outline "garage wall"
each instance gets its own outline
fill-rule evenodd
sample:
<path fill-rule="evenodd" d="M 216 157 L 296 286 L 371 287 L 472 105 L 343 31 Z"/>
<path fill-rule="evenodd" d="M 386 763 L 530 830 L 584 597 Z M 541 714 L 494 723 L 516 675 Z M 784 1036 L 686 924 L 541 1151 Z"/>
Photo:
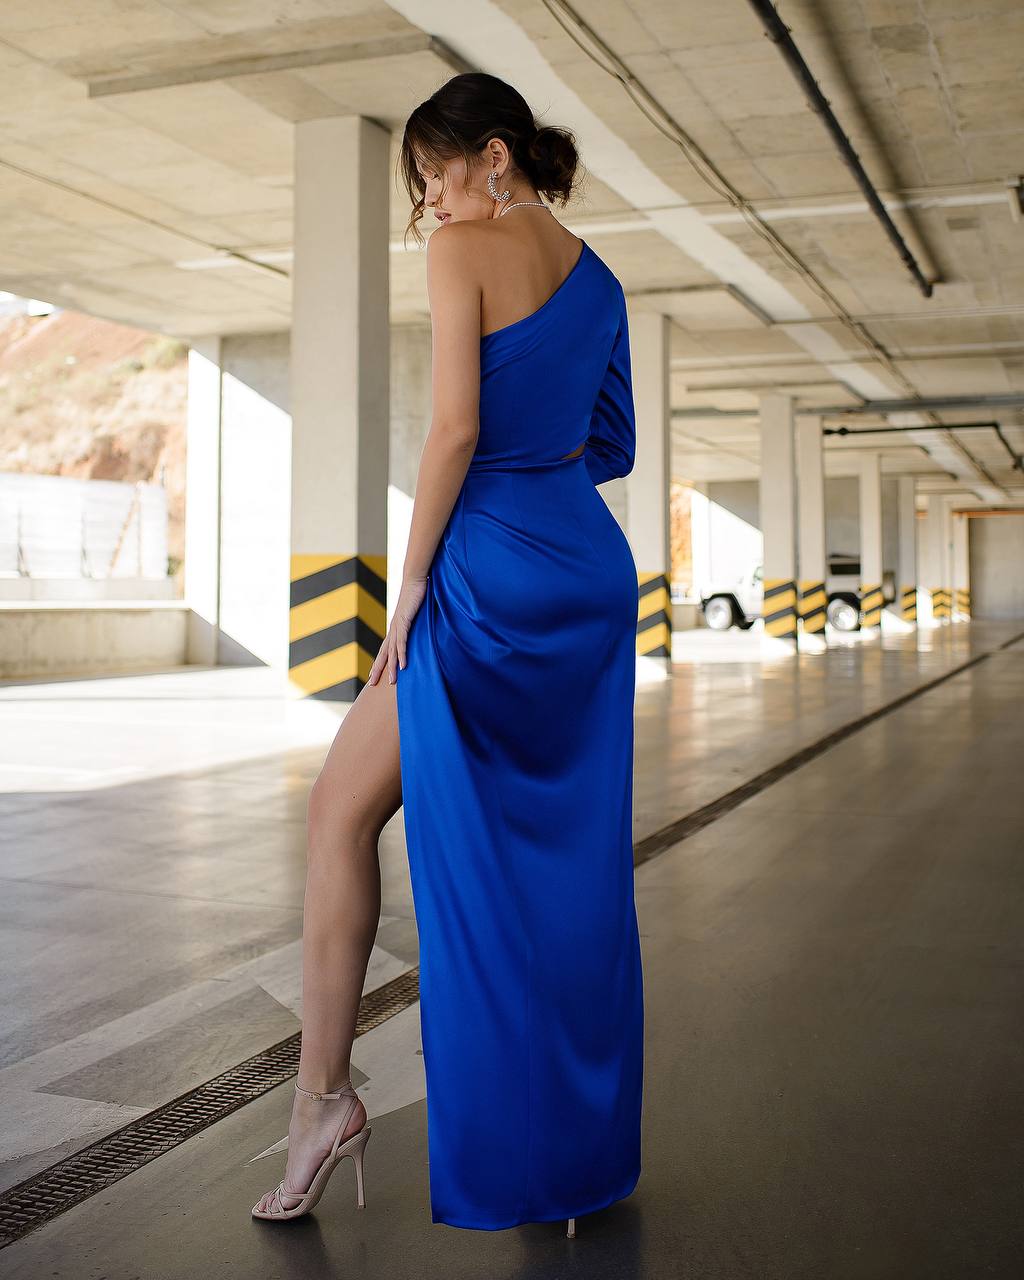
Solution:
<path fill-rule="evenodd" d="M 826 477 L 825 486 L 826 528 L 827 553 L 860 556 L 860 505 L 859 482 L 856 477 Z M 898 479 L 894 476 L 882 476 L 882 545 L 884 570 L 895 572 L 898 564 Z"/>
<path fill-rule="evenodd" d="M 973 517 L 968 521 L 972 615 L 979 618 L 1000 619 L 1024 618 L 1024 515 Z"/>
<path fill-rule="evenodd" d="M 859 481 L 854 477 L 825 477 L 825 508 L 826 548 L 829 555 L 837 554 L 859 556 L 860 546 Z"/>
<path fill-rule="evenodd" d="M 703 487 L 709 501 L 735 516 L 744 523 L 755 529 L 760 529 L 759 503 L 760 499 L 760 487 L 757 479 L 747 481 L 720 481 L 709 482 Z"/>
<path fill-rule="evenodd" d="M 855 477 L 844 476 L 825 478 L 826 547 L 828 554 L 845 554 L 857 557 L 860 552 L 859 480 Z M 755 529 L 760 529 L 759 500 L 759 485 L 757 481 L 725 481 L 707 483 L 701 487 L 710 502 Z M 898 564 L 898 480 L 892 476 L 882 476 L 883 564 L 885 569 L 895 571 Z"/>

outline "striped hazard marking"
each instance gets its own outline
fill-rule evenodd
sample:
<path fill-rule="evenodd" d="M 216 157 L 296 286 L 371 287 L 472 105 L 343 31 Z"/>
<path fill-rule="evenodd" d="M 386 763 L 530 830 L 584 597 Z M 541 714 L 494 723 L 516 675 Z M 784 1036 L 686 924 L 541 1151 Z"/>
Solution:
<path fill-rule="evenodd" d="M 796 580 L 765 578 L 764 583 L 764 602 L 763 606 L 764 626 L 766 634 L 783 639 L 796 639 L 797 635 L 798 601 Z"/>
<path fill-rule="evenodd" d="M 948 588 L 931 588 L 932 613 L 934 619 L 949 619 L 951 615 L 951 593 Z"/>
<path fill-rule="evenodd" d="M 883 603 L 883 589 L 881 584 L 870 584 L 861 586 L 860 596 L 861 626 L 866 627 L 880 626 Z"/>
<path fill-rule="evenodd" d="M 799 583 L 800 599 L 800 616 L 803 632 L 810 634 L 824 632 L 826 624 L 827 595 L 824 581 L 806 580 Z"/>
<path fill-rule="evenodd" d="M 363 686 L 386 633 L 386 555 L 361 554 L 347 556 L 298 554 L 291 556 L 289 628 L 289 679 L 302 695 L 323 700 L 353 701 Z"/>
<path fill-rule="evenodd" d="M 663 572 L 638 573 L 638 613 L 636 650 L 639 655 L 671 657 L 671 622 L 670 587 L 668 575 Z"/>

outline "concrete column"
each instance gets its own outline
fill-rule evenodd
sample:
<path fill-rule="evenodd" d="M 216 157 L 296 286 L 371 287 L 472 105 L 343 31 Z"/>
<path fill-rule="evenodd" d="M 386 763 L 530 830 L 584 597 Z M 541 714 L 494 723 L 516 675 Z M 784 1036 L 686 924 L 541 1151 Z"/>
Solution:
<path fill-rule="evenodd" d="M 287 669 L 288 635 L 283 621 L 287 616 L 289 599 L 291 426 L 288 395 L 290 334 L 282 332 L 224 336 L 222 342 L 221 490 L 220 497 L 220 619 L 217 662 L 222 665 L 265 664 L 282 671 Z"/>
<path fill-rule="evenodd" d="M 859 503 L 860 511 L 861 627 L 880 626 L 883 601 L 882 579 L 883 575 L 883 548 L 881 486 L 881 458 L 877 452 L 862 454 L 860 466 Z"/>
<path fill-rule="evenodd" d="M 916 482 L 913 476 L 901 476 L 898 480 L 898 559 L 897 572 L 898 594 L 894 609 L 902 619 L 909 622 L 917 622 L 917 539 Z"/>
<path fill-rule="evenodd" d="M 190 344 L 188 359 L 184 594 L 189 609 L 185 661 L 207 665 L 216 664 L 220 621 L 220 571 L 222 398 L 222 338 L 216 336 L 198 338 Z"/>
<path fill-rule="evenodd" d="M 941 562 L 942 570 L 940 582 L 940 610 L 943 618 L 948 622 L 952 620 L 952 608 L 953 594 L 952 589 L 953 567 L 951 499 L 944 494 L 938 501 L 937 513 L 939 524 L 938 535 L 941 545 Z"/>
<path fill-rule="evenodd" d="M 784 394 L 770 393 L 760 398 L 761 452 L 760 493 L 760 511 L 764 542 L 764 622 L 766 634 L 796 643 L 798 610 L 796 579 L 795 475 L 793 397 Z"/>
<path fill-rule="evenodd" d="M 389 450 L 389 132 L 369 119 L 354 116 L 306 120 L 295 127 L 295 179 L 291 373 L 292 447 L 289 673 L 296 691 L 323 700 L 353 701 L 363 684 L 386 631 L 387 531 L 386 523 Z"/>
<path fill-rule="evenodd" d="M 795 443 L 797 470 L 799 608 L 802 633 L 825 635 L 827 598 L 826 585 L 827 572 L 822 429 L 820 415 L 802 415 L 795 420 Z"/>
<path fill-rule="evenodd" d="M 624 527 L 637 565 L 639 598 L 637 633 L 637 655 L 671 658 L 670 543 L 670 401 L 669 370 L 670 336 L 668 317 L 655 311 L 629 313 L 631 374 L 637 427 L 636 463 L 628 476 L 601 486 L 609 491 L 609 505 L 614 510 L 616 484 L 626 486 Z"/>
<path fill-rule="evenodd" d="M 921 542 L 921 570 L 922 586 L 930 595 L 932 617 L 937 622 L 948 621 L 950 615 L 947 583 L 947 564 L 945 527 L 946 517 L 942 495 L 930 494 L 927 501 L 927 511 L 923 524 Z"/>
<path fill-rule="evenodd" d="M 949 518 L 951 522 L 952 565 L 951 576 L 952 597 L 951 604 L 951 615 L 959 619 L 969 619 L 971 615 L 971 606 L 969 556 L 969 517 L 963 514 L 955 514 L 952 509 L 956 504 L 956 499 L 949 501 Z"/>

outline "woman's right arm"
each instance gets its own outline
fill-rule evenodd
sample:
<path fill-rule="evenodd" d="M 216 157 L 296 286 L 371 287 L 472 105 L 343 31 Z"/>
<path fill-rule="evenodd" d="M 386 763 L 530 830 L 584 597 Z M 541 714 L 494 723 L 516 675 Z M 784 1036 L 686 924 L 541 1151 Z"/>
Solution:
<path fill-rule="evenodd" d="M 441 537 L 464 482 L 479 434 L 481 304 L 480 279 L 472 253 L 477 243 L 470 225 L 453 223 L 436 229 L 427 241 L 427 282 L 432 332 L 432 404 L 431 423 L 420 458 L 403 578 L 392 624 L 371 669 L 367 683 L 375 683 L 386 665 L 392 684 L 406 661 L 406 643 L 409 626 L 425 595 L 427 575 Z"/>
<path fill-rule="evenodd" d="M 432 421 L 421 456 L 403 578 L 425 577 L 466 475 L 479 436 L 481 292 L 471 254 L 471 228 L 454 223 L 434 230 L 427 243 L 427 281 L 432 327 Z"/>

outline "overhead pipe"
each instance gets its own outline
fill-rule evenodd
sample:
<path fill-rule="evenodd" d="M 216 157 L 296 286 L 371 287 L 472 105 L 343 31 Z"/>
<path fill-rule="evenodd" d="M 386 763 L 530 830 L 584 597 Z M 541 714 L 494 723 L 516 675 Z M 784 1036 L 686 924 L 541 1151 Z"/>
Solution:
<path fill-rule="evenodd" d="M 1013 469 L 1024 472 L 1024 460 L 1014 449 L 1002 430 L 1001 424 L 995 421 L 980 422 L 945 424 L 938 426 L 892 426 L 872 428 L 849 428 L 844 426 L 823 428 L 823 435 L 859 436 L 911 431 L 918 432 L 934 430 L 953 431 L 976 429 L 993 429 L 1010 456 Z"/>
<path fill-rule="evenodd" d="M 821 118 L 842 158 L 916 283 L 925 297 L 932 297 L 933 285 L 923 274 L 917 262 L 891 218 L 853 148 L 790 34 L 790 30 L 779 16 L 771 0 L 750 0 L 750 4 L 761 20 L 768 38 L 776 44 L 804 91 L 810 106 Z"/>
<path fill-rule="evenodd" d="M 885 415 L 892 413 L 937 411 L 958 411 L 966 409 L 1014 409 L 1024 407 L 1024 392 L 1002 394 L 982 394 L 971 396 L 938 396 L 907 399 L 869 400 L 854 404 L 830 405 L 824 406 L 800 405 L 794 407 L 794 414 L 805 416 Z M 722 409 L 712 405 L 677 407 L 671 411 L 672 417 L 687 418 L 755 418 L 759 416 L 759 409 Z M 718 387 L 717 391 L 729 390 L 738 392 L 748 390 L 742 384 L 730 388 Z"/>
<path fill-rule="evenodd" d="M 1024 407 L 1024 392 L 990 394 L 920 397 L 909 399 L 892 399 L 872 400 L 853 405 L 839 405 L 814 408 L 802 407 L 796 409 L 796 413 L 830 415 L 862 414 L 927 411 L 949 411 L 975 408 L 1006 409 Z"/>
<path fill-rule="evenodd" d="M 760 417 L 760 409 L 721 409 L 714 406 L 700 406 L 688 408 L 673 408 L 670 414 L 671 419 L 706 419 L 729 418 L 754 420 Z M 853 435 L 892 432 L 956 431 L 959 424 L 923 423 L 873 429 L 823 428 L 823 434 Z M 837 409 L 807 407 L 794 409 L 795 414 L 821 417 L 844 413 L 876 412 L 879 404 L 892 403 L 905 409 L 921 407 L 922 401 L 902 402 L 870 402 L 857 407 L 842 406 Z M 954 434 L 953 441 L 977 472 L 991 485 L 1006 492 L 982 464 Z M 1013 467 L 1024 471 L 1024 467 L 997 423 L 967 424 L 994 428 L 1013 459 Z M 916 445 L 930 456 L 930 452 L 925 446 Z"/>
<path fill-rule="evenodd" d="M 979 508 L 975 507 L 951 508 L 951 514 L 974 518 L 992 517 L 1008 515 L 1014 515 L 1019 516 L 1024 515 L 1024 507 Z"/>

